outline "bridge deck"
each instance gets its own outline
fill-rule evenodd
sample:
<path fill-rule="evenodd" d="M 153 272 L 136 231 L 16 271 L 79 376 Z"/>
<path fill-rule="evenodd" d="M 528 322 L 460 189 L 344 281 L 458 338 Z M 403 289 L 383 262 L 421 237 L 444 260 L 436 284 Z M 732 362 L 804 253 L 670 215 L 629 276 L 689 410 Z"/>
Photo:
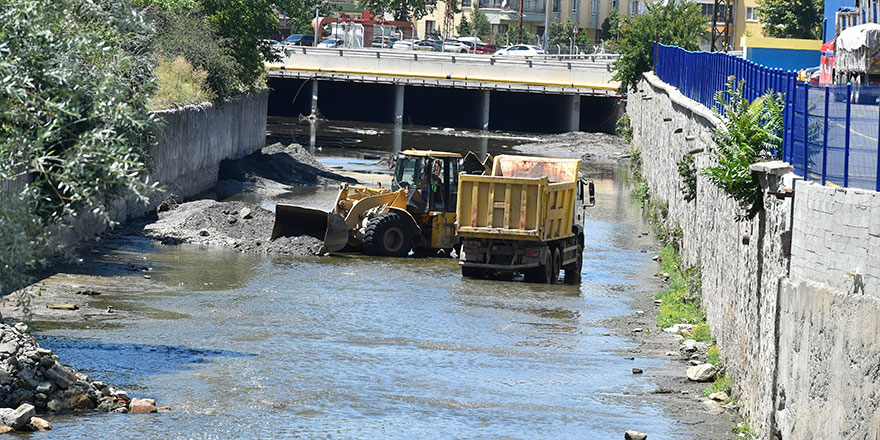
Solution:
<path fill-rule="evenodd" d="M 610 64 L 616 57 L 597 55 L 552 56 L 538 58 L 508 57 L 466 54 L 453 54 L 413 51 L 362 49 L 330 49 L 306 47 L 297 47 L 288 52 L 280 63 L 267 64 L 270 76 L 285 78 L 316 78 L 325 80 L 397 84 L 423 86 L 573 95 L 618 96 L 618 82 L 612 80 Z"/>

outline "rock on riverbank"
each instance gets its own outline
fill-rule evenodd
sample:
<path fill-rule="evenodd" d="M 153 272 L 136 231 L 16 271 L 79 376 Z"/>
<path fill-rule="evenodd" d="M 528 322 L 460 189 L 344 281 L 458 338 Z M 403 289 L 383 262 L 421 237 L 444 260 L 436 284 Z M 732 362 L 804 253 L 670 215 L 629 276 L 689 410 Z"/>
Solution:
<path fill-rule="evenodd" d="M 22 333 L 11 325 L 0 323 L 0 401 L 0 423 L 16 430 L 21 430 L 33 425 L 35 429 L 51 429 L 51 425 L 40 419 L 33 422 L 35 413 L 48 413 L 55 414 L 96 410 L 107 412 L 129 413 L 130 399 L 125 391 L 117 390 L 102 382 L 91 381 L 89 377 L 59 362 L 59 357 L 50 350 L 41 348 L 31 336 Z"/>
<path fill-rule="evenodd" d="M 269 240 L 274 222 L 274 213 L 257 205 L 240 202 L 219 202 L 212 200 L 199 200 L 178 205 L 170 210 L 159 213 L 159 220 L 144 227 L 144 235 L 168 243 L 191 243 L 229 247 L 242 252 L 293 255 L 314 255 L 319 252 L 322 246 L 322 241 L 307 236 L 293 237 L 282 237 L 272 241 Z"/>

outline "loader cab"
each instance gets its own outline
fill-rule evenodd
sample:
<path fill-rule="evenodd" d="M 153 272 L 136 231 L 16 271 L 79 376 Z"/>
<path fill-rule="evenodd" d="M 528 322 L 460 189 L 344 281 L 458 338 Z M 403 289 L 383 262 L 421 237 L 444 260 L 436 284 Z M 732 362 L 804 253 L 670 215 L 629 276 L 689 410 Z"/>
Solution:
<path fill-rule="evenodd" d="M 454 213 L 456 209 L 458 182 L 461 156 L 457 153 L 416 150 L 408 150 L 401 153 L 397 160 L 396 166 L 392 182 L 392 190 L 396 191 L 400 189 L 408 190 L 407 210 L 414 214 L 436 212 Z"/>

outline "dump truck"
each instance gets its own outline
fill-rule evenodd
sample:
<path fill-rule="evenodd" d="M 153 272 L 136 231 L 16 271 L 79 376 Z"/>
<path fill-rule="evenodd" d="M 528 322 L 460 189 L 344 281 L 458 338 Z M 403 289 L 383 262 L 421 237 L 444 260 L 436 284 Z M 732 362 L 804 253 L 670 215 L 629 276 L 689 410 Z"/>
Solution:
<path fill-rule="evenodd" d="M 564 271 L 564 282 L 571 284 L 580 283 L 584 240 L 584 223 L 587 207 L 595 205 L 595 190 L 592 182 L 578 177 L 582 160 L 503 155 L 494 158 L 490 175 L 460 175 L 458 191 L 456 233 L 461 241 L 459 257 L 462 276 L 473 278 L 501 278 L 521 273 L 528 282 L 558 283 L 560 271 Z"/>
<path fill-rule="evenodd" d="M 463 166 L 479 174 L 486 172 L 486 162 L 481 163 L 472 152 L 463 160 L 459 153 L 412 149 L 401 152 L 396 159 L 391 188 L 372 188 L 361 185 L 342 184 L 332 208 L 328 211 L 278 203 L 271 239 L 286 236 L 311 236 L 323 241 L 325 252 L 358 251 L 373 255 L 402 257 L 408 255 L 411 250 L 418 254 L 435 254 L 443 250 L 448 255 L 458 242 L 454 228 L 459 174 Z"/>
<path fill-rule="evenodd" d="M 823 68 L 831 70 L 830 78 L 834 84 L 841 84 L 852 83 L 853 87 L 852 101 L 861 104 L 868 104 L 876 102 L 877 92 L 863 91 L 860 87 L 880 84 L 880 24 L 872 23 L 864 23 L 840 30 L 834 41 L 834 59 L 825 59 Z M 842 88 L 838 88 L 835 92 L 835 99 L 841 101 L 847 97 Z M 839 24 L 843 17 L 855 14 L 852 12 L 837 12 Z"/>

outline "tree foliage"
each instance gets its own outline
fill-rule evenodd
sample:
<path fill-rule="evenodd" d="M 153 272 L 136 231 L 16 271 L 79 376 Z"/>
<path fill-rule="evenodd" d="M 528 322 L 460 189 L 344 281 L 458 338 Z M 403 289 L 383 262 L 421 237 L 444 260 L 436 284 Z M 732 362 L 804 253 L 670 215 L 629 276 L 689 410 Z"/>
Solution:
<path fill-rule="evenodd" d="M 417 21 L 427 15 L 433 10 L 435 2 L 430 0 L 357 0 L 357 7 L 371 11 L 380 17 L 387 13 L 391 14 L 395 20 L 408 21 Z M 456 0 L 449 0 L 454 2 Z"/>
<path fill-rule="evenodd" d="M 573 37 L 577 38 L 577 35 L 573 33 L 573 29 L 577 28 L 577 24 L 569 18 L 561 21 L 555 21 L 550 24 L 548 31 L 548 43 L 551 47 L 556 45 L 567 46 L 571 44 Z"/>
<path fill-rule="evenodd" d="M 152 30 L 144 16 L 126 1 L 31 0 L 24 2 L 6 2 L 0 12 L 0 123 L 4 135 L 0 140 L 0 181 L 31 179 L 23 190 L 0 192 L 0 293 L 7 293 L 29 281 L 26 271 L 45 264 L 47 255 L 61 248 L 51 235 L 82 213 L 88 213 L 109 221 L 107 204 L 114 196 L 125 195 L 143 201 L 151 188 L 140 176 L 145 169 L 144 156 L 153 139 L 152 133 L 156 120 L 146 111 L 146 100 L 153 90 L 151 46 Z"/>
<path fill-rule="evenodd" d="M 759 0 L 757 10 L 758 17 L 762 24 L 762 31 L 764 35 L 772 37 L 785 38 L 818 39 L 821 33 L 821 23 L 823 18 L 824 4 L 821 0 Z"/>
<path fill-rule="evenodd" d="M 470 19 L 463 17 L 457 29 L 457 32 L 460 37 L 467 37 L 474 35 L 484 40 L 488 40 L 492 32 L 491 25 L 486 14 L 479 10 L 479 8 L 474 8 L 471 12 Z"/>
<path fill-rule="evenodd" d="M 762 207 L 760 186 L 756 176 L 748 167 L 753 163 L 774 158 L 781 151 L 784 101 L 781 94 L 771 92 L 757 98 L 750 103 L 743 95 L 744 82 L 730 78 L 726 89 L 716 93 L 715 101 L 724 108 L 724 115 L 719 115 L 724 125 L 713 133 L 713 139 L 717 146 L 718 165 L 706 168 L 704 174 L 714 183 L 736 200 L 742 208 L 746 209 L 748 218 L 753 217 Z"/>
<path fill-rule="evenodd" d="M 619 14 L 617 9 L 613 7 L 608 17 L 601 23 L 601 39 L 606 41 L 617 39 L 621 26 L 623 17 Z"/>
<path fill-rule="evenodd" d="M 637 84 L 643 73 L 651 70 L 654 42 L 657 41 L 663 44 L 679 46 L 687 50 L 698 50 L 700 37 L 705 31 L 708 21 L 700 13 L 700 5 L 690 2 L 669 2 L 665 3 L 648 3 L 648 13 L 631 18 L 623 18 L 618 40 L 612 45 L 612 49 L 620 54 L 620 58 L 613 65 L 615 72 L 614 79 L 621 82 L 620 91 L 625 92 Z"/>

